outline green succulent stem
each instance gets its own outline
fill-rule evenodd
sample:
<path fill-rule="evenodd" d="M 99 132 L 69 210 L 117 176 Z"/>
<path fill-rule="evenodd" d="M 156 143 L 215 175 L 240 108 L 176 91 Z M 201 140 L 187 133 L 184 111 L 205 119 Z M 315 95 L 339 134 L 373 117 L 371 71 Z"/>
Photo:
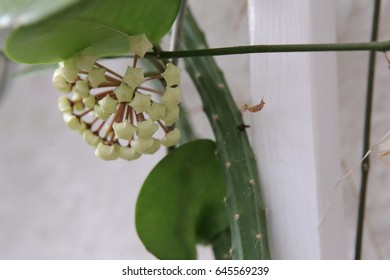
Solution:
<path fill-rule="evenodd" d="M 277 53 L 281 52 L 285 53 L 292 52 L 329 52 L 338 51 L 336 52 L 345 51 L 364 51 L 385 52 L 390 50 L 390 41 L 382 41 L 378 42 L 368 42 L 346 43 L 313 44 L 301 44 L 267 45 L 234 46 L 233 47 L 213 48 L 208 48 L 204 45 L 197 45 L 192 49 L 177 51 L 165 51 L 150 53 L 146 55 L 154 57 L 159 59 L 180 58 L 214 56 L 232 55 L 256 53 Z"/>
<path fill-rule="evenodd" d="M 217 153 L 224 176 L 226 185 L 226 197 L 224 202 L 226 206 L 230 226 L 231 238 L 231 246 L 230 251 L 232 259 L 270 259 L 266 221 L 266 209 L 260 191 L 256 159 L 250 145 L 241 114 L 236 105 L 221 71 L 212 57 L 190 57 L 185 59 L 186 68 L 196 87 L 202 100 L 204 110 L 211 124 L 217 143 Z M 196 49 L 201 46 L 207 49 L 207 45 L 204 35 L 197 25 L 189 10 L 187 11 L 184 23 L 183 49 Z"/>

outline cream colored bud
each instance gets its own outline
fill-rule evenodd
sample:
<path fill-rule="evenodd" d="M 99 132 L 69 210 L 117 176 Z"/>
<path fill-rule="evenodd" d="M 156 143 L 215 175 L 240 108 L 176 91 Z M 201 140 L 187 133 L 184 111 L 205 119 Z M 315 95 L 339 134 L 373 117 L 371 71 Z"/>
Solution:
<path fill-rule="evenodd" d="M 128 102 L 132 101 L 134 93 L 134 88 L 131 87 L 123 83 L 121 83 L 121 85 L 113 90 L 118 100 L 118 102 Z"/>
<path fill-rule="evenodd" d="M 93 67 L 96 61 L 97 61 L 97 57 L 94 51 L 90 46 L 82 51 L 78 58 L 76 65 L 78 69 L 89 72 Z"/>
<path fill-rule="evenodd" d="M 76 82 L 74 89 L 77 94 L 83 98 L 87 98 L 89 96 L 89 92 L 90 90 L 89 85 L 87 80 L 81 80 Z"/>
<path fill-rule="evenodd" d="M 136 93 L 133 99 L 129 104 L 136 112 L 137 114 L 142 112 L 146 112 L 150 109 L 151 105 L 151 95 Z"/>
<path fill-rule="evenodd" d="M 139 138 L 135 140 L 132 140 L 130 144 L 131 144 L 131 146 L 137 153 L 142 154 L 147 150 L 153 145 L 153 140 L 150 136 L 150 138 Z"/>
<path fill-rule="evenodd" d="M 63 115 L 63 117 L 64 121 L 69 128 L 73 130 L 78 131 L 82 130 L 83 127 L 79 119 L 79 118 L 74 115 L 70 113 L 65 112 Z"/>
<path fill-rule="evenodd" d="M 141 154 L 135 151 L 135 149 L 131 147 L 125 147 L 121 146 L 119 152 L 120 159 L 121 158 L 125 160 L 129 160 L 128 161 L 137 159 L 142 156 L 141 155 Z"/>
<path fill-rule="evenodd" d="M 161 144 L 167 147 L 173 146 L 177 144 L 180 140 L 181 136 L 181 133 L 179 129 L 176 128 L 166 134 L 164 138 L 161 140 Z"/>
<path fill-rule="evenodd" d="M 135 88 L 141 85 L 145 80 L 143 70 L 142 68 L 135 68 L 128 66 L 124 76 L 123 79 L 124 82 L 128 85 L 133 88 Z"/>
<path fill-rule="evenodd" d="M 76 58 L 73 57 L 68 59 L 63 62 L 63 66 L 61 69 L 62 74 L 66 81 L 70 83 L 74 83 L 76 79 L 79 72 L 79 71 L 76 66 Z"/>
<path fill-rule="evenodd" d="M 107 120 L 111 115 L 111 113 L 107 113 L 103 111 L 101 107 L 100 107 L 97 103 L 94 107 L 95 116 L 103 120 Z"/>
<path fill-rule="evenodd" d="M 175 87 L 177 88 L 167 88 L 161 99 L 164 105 L 169 108 L 174 107 L 180 103 L 181 99 L 181 91 L 179 87 Z"/>
<path fill-rule="evenodd" d="M 181 72 L 180 68 L 177 67 L 171 63 L 168 63 L 167 65 L 167 69 L 161 74 L 166 82 L 167 83 L 167 87 L 176 86 L 177 86 L 180 84 L 181 76 Z"/>
<path fill-rule="evenodd" d="M 74 102 L 82 102 L 82 98 L 79 94 L 76 93 L 74 94 L 70 97 L 70 99 L 73 103 Z"/>
<path fill-rule="evenodd" d="M 126 140 L 130 140 L 133 138 L 134 134 L 137 130 L 138 129 L 127 121 L 123 121 L 125 122 L 118 123 L 114 123 L 113 126 L 114 131 L 117 138 Z"/>
<path fill-rule="evenodd" d="M 166 110 L 166 106 L 162 104 L 154 102 L 153 103 L 150 108 L 147 112 L 147 113 L 152 120 L 155 121 L 159 120 L 160 119 L 164 118 Z"/>
<path fill-rule="evenodd" d="M 153 144 L 149 148 L 144 151 L 144 154 L 153 154 L 157 152 L 160 148 L 161 145 L 159 140 L 158 140 L 154 138 L 153 139 Z"/>
<path fill-rule="evenodd" d="M 179 106 L 174 106 L 176 107 L 168 108 L 164 117 L 162 120 L 166 123 L 166 125 L 170 126 L 174 124 L 179 118 Z"/>
<path fill-rule="evenodd" d="M 68 83 L 62 75 L 61 70 L 62 69 L 56 69 L 53 75 L 52 81 L 55 88 L 60 91 L 64 93 L 68 93 L 71 92 L 72 88 L 72 84 Z"/>
<path fill-rule="evenodd" d="M 105 72 L 107 71 L 103 68 L 92 68 L 89 73 L 87 77 L 88 80 L 91 84 L 93 88 L 96 88 L 101 84 L 107 81 L 105 77 Z"/>
<path fill-rule="evenodd" d="M 144 121 L 140 122 L 137 123 L 138 130 L 137 128 L 137 135 L 142 138 L 146 138 L 150 137 L 158 130 L 159 126 L 155 123 L 150 118 Z"/>
<path fill-rule="evenodd" d="M 95 155 L 100 158 L 104 160 L 114 160 L 118 158 L 119 156 L 119 152 L 116 146 L 114 145 L 108 145 L 100 142 L 95 150 Z"/>
<path fill-rule="evenodd" d="M 85 142 L 89 145 L 94 146 L 92 147 L 97 147 L 99 143 L 103 142 L 102 141 L 99 136 L 95 135 L 91 130 L 85 130 L 82 136 Z"/>
<path fill-rule="evenodd" d="M 129 44 L 129 52 L 133 53 L 142 58 L 144 57 L 145 53 L 152 49 L 153 47 L 152 43 L 149 41 L 145 35 L 146 34 L 141 34 L 139 35 L 129 36 L 128 40 Z"/>
<path fill-rule="evenodd" d="M 84 103 L 85 107 L 89 109 L 93 109 L 96 104 L 96 99 L 93 95 L 89 95 L 87 98 L 83 98 L 82 102 Z"/>
<path fill-rule="evenodd" d="M 61 113 L 62 112 L 66 112 L 71 113 L 73 109 L 70 100 L 65 96 L 61 96 L 58 100 L 58 107 Z"/>
<path fill-rule="evenodd" d="M 116 112 L 116 108 L 118 103 L 118 101 L 114 99 L 109 95 L 106 95 L 103 99 L 99 100 L 98 103 L 103 111 L 104 113 L 108 113 L 112 114 L 112 113 Z"/>
<path fill-rule="evenodd" d="M 73 108 L 77 111 L 79 111 L 79 112 L 84 110 L 85 108 L 84 104 L 80 102 L 78 102 L 74 104 Z"/>

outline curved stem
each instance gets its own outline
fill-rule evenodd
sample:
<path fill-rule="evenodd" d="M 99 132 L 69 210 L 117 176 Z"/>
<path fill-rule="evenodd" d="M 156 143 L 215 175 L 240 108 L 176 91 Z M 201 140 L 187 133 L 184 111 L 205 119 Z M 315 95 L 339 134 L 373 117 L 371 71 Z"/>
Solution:
<path fill-rule="evenodd" d="M 371 157 L 367 157 L 362 161 L 361 174 L 361 182 L 358 215 L 357 229 L 356 234 L 355 257 L 356 260 L 361 259 L 362 245 L 364 224 L 365 206 L 366 197 L 367 189 L 367 183 L 368 179 L 370 162 L 369 159 Z M 374 50 L 370 50 L 369 67 L 367 81 L 368 81 L 367 88 L 366 100 L 365 117 L 364 132 L 363 155 L 364 156 L 370 148 L 370 138 L 372 107 L 374 88 L 375 66 L 375 57 L 376 53 Z M 374 12 L 373 17 L 371 37 L 371 41 L 375 42 L 378 36 L 380 12 L 380 0 L 376 0 L 374 4 Z"/>
<path fill-rule="evenodd" d="M 380 42 L 370 42 L 348 43 L 313 44 L 300 44 L 278 45 L 263 45 L 241 46 L 205 49 L 203 45 L 199 45 L 198 49 L 175 51 L 159 51 L 151 53 L 147 53 L 146 56 L 161 59 L 175 58 L 198 57 L 212 56 L 233 55 L 241 54 L 260 53 L 294 52 L 318 52 L 341 51 L 362 51 L 385 52 L 390 50 L 390 41 L 384 41 Z"/>

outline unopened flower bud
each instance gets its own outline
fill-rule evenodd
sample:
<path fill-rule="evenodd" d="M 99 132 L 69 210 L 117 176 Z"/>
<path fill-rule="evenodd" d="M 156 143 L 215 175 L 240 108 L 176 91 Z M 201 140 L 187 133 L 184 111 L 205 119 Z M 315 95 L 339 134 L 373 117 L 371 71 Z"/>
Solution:
<path fill-rule="evenodd" d="M 166 107 L 170 108 L 174 107 L 180 103 L 181 99 L 181 91 L 179 87 L 175 88 L 167 88 L 161 99 L 164 105 L 166 105 Z"/>
<path fill-rule="evenodd" d="M 154 142 L 152 138 L 151 137 L 149 138 L 139 138 L 135 140 L 132 140 L 130 144 L 131 144 L 131 147 L 133 147 L 135 151 L 141 154 L 145 153 L 146 150 L 150 148 L 153 144 Z"/>
<path fill-rule="evenodd" d="M 117 138 L 126 140 L 130 140 L 133 138 L 134 134 L 137 130 L 137 128 L 129 123 L 128 121 L 123 121 L 125 122 L 118 123 L 114 123 L 113 125 L 113 129 Z"/>
<path fill-rule="evenodd" d="M 79 72 L 79 71 L 76 66 L 76 59 L 72 57 L 68 59 L 63 62 L 63 66 L 61 69 L 62 74 L 66 81 L 70 83 L 74 83 L 76 79 Z"/>
<path fill-rule="evenodd" d="M 133 88 L 135 88 L 142 84 L 145 80 L 143 70 L 142 68 L 135 68 L 128 66 L 125 74 L 123 80 L 126 84 Z"/>
<path fill-rule="evenodd" d="M 123 83 L 121 83 L 121 85 L 113 90 L 118 100 L 118 102 L 129 102 L 133 99 L 134 89 L 134 88 Z"/>
<path fill-rule="evenodd" d="M 118 101 L 114 99 L 109 95 L 106 95 L 103 99 L 99 100 L 98 103 L 103 111 L 104 113 L 108 113 L 112 114 L 112 113 L 116 112 L 116 108 L 118 103 Z"/>
<path fill-rule="evenodd" d="M 74 88 L 76 93 L 83 98 L 87 98 L 89 95 L 89 85 L 87 80 L 79 80 L 81 81 L 77 81 Z"/>
<path fill-rule="evenodd" d="M 129 104 L 135 110 L 137 114 L 142 112 L 146 112 L 150 109 L 151 105 L 151 95 L 136 93 L 133 99 Z"/>
<path fill-rule="evenodd" d="M 176 86 L 178 86 L 180 83 L 181 77 L 181 73 L 180 69 L 171 63 L 168 63 L 167 65 L 167 69 L 161 74 L 166 82 L 167 83 L 167 87 Z"/>
<path fill-rule="evenodd" d="M 119 156 L 119 152 L 115 145 L 108 145 L 100 142 L 95 150 L 95 155 L 100 158 L 104 160 L 114 160 L 118 158 Z"/>
<path fill-rule="evenodd" d="M 152 154 L 156 153 L 159 149 L 161 145 L 159 140 L 153 138 L 153 143 L 149 148 L 144 151 L 144 154 Z"/>
<path fill-rule="evenodd" d="M 140 34 L 140 35 L 129 36 L 128 40 L 129 42 L 129 52 L 133 53 L 142 58 L 144 57 L 145 53 L 149 51 L 150 50 L 152 50 L 153 46 L 151 43 L 144 34 Z"/>
<path fill-rule="evenodd" d="M 58 100 L 58 107 L 60 111 L 60 112 L 64 113 L 65 112 L 71 113 L 73 109 L 70 101 L 66 96 L 60 96 Z"/>
<path fill-rule="evenodd" d="M 78 69 L 89 72 L 93 67 L 93 66 L 97 60 L 97 57 L 93 49 L 89 47 L 89 48 L 84 49 L 78 57 L 76 65 Z"/>
<path fill-rule="evenodd" d="M 162 104 L 155 102 L 154 101 L 150 108 L 147 112 L 147 113 L 152 120 L 155 121 L 159 120 L 160 119 L 164 118 L 166 110 L 166 106 Z"/>
<path fill-rule="evenodd" d="M 179 106 L 174 106 L 176 107 L 168 108 L 164 117 L 163 120 L 166 124 L 166 125 L 170 126 L 174 124 L 179 118 Z"/>
<path fill-rule="evenodd" d="M 120 158 L 127 160 L 134 160 L 139 158 L 140 156 L 141 158 L 141 154 L 135 151 L 135 149 L 131 147 L 122 147 L 124 146 L 120 147 L 119 154 Z"/>
<path fill-rule="evenodd" d="M 167 147 L 173 146 L 177 144 L 180 140 L 181 136 L 180 130 L 176 128 L 175 129 L 167 133 L 163 139 L 161 140 L 161 144 Z"/>
<path fill-rule="evenodd" d="M 84 103 L 85 107 L 87 107 L 89 109 L 93 109 L 96 104 L 96 99 L 93 95 L 89 95 L 87 98 L 83 98 L 82 102 Z"/>
<path fill-rule="evenodd" d="M 82 130 L 83 127 L 78 117 L 75 116 L 70 113 L 65 112 L 63 115 L 63 117 L 64 121 L 69 128 L 73 130 L 78 131 Z"/>
<path fill-rule="evenodd" d="M 152 136 L 158 129 L 158 125 L 153 122 L 150 118 L 146 120 L 141 122 L 138 122 L 137 125 L 138 126 L 137 135 L 142 138 L 147 138 Z"/>
<path fill-rule="evenodd" d="M 72 88 L 72 85 L 66 81 L 64 77 L 62 76 L 61 69 L 56 69 L 53 75 L 52 81 L 55 88 L 60 91 L 64 93 L 67 93 L 71 92 Z"/>
<path fill-rule="evenodd" d="M 100 142 L 101 144 L 102 140 L 90 130 L 85 130 L 82 136 L 85 142 L 89 145 L 94 146 L 92 147 L 97 147 Z"/>
<path fill-rule="evenodd" d="M 103 68 L 92 68 L 89 73 L 87 77 L 88 80 L 91 84 L 93 88 L 96 88 L 101 84 L 107 81 L 105 75 L 105 71 L 107 71 Z"/>

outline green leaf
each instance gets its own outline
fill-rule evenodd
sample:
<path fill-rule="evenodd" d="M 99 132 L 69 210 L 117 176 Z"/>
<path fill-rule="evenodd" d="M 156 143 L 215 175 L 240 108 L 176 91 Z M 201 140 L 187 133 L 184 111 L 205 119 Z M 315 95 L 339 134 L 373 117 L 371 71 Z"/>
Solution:
<path fill-rule="evenodd" d="M 38 21 L 72 5 L 81 0 L 13 0 L 0 0 L 0 27 L 19 26 L 33 23 Z"/>
<path fill-rule="evenodd" d="M 87 47 L 93 47 L 98 56 L 113 56 L 126 54 L 128 50 L 128 35 L 145 34 L 152 42 L 156 42 L 169 31 L 180 6 L 180 0 L 150 0 L 146 1 L 132 0 L 115 0 L 111 1 L 91 0 L 83 0 L 78 3 L 52 16 L 31 25 L 22 26 L 14 30 L 7 39 L 5 46 L 5 52 L 12 59 L 19 62 L 32 64 L 47 63 L 53 63 L 65 60 Z"/>
<path fill-rule="evenodd" d="M 136 208 L 136 226 L 138 234 L 147 249 L 157 257 L 161 259 L 196 259 L 196 243 L 208 244 L 221 232 L 229 227 L 223 200 L 225 194 L 222 175 L 215 154 L 216 144 L 209 140 L 198 140 L 186 144 L 174 150 L 156 165 L 145 181 L 138 198 Z"/>

